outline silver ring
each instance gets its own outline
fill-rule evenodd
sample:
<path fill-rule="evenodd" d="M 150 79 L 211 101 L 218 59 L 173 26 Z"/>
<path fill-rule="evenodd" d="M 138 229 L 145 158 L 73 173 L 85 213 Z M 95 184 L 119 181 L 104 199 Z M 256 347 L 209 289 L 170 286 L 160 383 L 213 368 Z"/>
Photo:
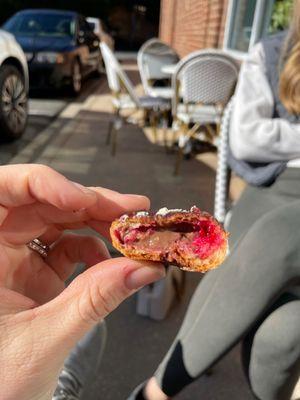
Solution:
<path fill-rule="evenodd" d="M 50 249 L 50 247 L 42 242 L 38 239 L 36 239 L 38 238 L 34 239 L 27 244 L 28 248 L 38 253 L 41 257 L 46 258 Z"/>

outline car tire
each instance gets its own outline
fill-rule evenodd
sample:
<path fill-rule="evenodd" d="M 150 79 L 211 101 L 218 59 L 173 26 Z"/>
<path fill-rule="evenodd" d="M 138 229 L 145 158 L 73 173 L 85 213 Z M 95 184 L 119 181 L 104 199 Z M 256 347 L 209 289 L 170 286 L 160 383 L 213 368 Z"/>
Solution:
<path fill-rule="evenodd" d="M 76 59 L 73 64 L 72 68 L 71 85 L 70 90 L 71 88 L 71 94 L 74 96 L 78 95 L 80 93 L 82 86 L 82 78 L 81 65 L 78 59 Z"/>
<path fill-rule="evenodd" d="M 25 130 L 28 118 L 28 97 L 24 82 L 24 78 L 18 69 L 11 65 L 3 65 L 0 69 L 0 141 L 7 142 L 15 140 L 21 137 Z"/>

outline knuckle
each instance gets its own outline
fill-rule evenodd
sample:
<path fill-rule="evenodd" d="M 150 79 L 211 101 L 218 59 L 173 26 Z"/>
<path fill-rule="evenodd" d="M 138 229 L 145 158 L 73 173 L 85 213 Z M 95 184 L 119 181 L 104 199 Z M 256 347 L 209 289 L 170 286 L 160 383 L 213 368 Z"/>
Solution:
<path fill-rule="evenodd" d="M 54 170 L 50 167 L 44 164 L 37 164 L 36 167 L 36 169 L 43 172 L 43 171 L 47 172 L 45 171 L 52 171 Z"/>
<path fill-rule="evenodd" d="M 46 165 L 38 164 L 39 165 L 35 165 L 28 171 L 27 176 L 29 188 L 34 187 L 38 187 L 42 186 L 44 181 L 45 177 L 50 176 L 53 174 L 54 170 Z"/>
<path fill-rule="evenodd" d="M 38 165 L 35 165 L 34 169 L 34 173 L 39 175 L 42 174 L 40 175 L 51 173 L 54 171 L 52 168 L 46 165 L 40 164 L 36 164 Z"/>
<path fill-rule="evenodd" d="M 97 299 L 96 299 L 105 313 L 107 315 L 115 309 L 118 304 L 118 299 L 114 296 L 112 292 L 108 291 L 102 291 L 101 287 L 99 285 L 95 285 L 96 289 L 95 290 Z"/>
<path fill-rule="evenodd" d="M 111 293 L 107 291 L 103 291 L 100 286 L 96 283 L 91 283 L 88 287 L 86 291 L 81 298 L 79 302 L 78 309 L 79 314 L 82 320 L 88 323 L 95 323 L 97 322 L 109 314 L 115 309 L 118 304 L 117 299 Z"/>

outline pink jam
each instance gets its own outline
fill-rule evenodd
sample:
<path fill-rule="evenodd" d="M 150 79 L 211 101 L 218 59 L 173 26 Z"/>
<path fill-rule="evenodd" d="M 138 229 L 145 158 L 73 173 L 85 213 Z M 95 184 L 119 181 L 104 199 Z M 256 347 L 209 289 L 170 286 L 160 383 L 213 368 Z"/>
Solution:
<path fill-rule="evenodd" d="M 224 244 L 224 239 L 221 228 L 217 225 L 207 220 L 199 222 L 199 230 L 192 242 L 192 247 L 194 252 L 202 259 L 208 258 L 210 255 Z"/>
<path fill-rule="evenodd" d="M 215 252 L 218 248 L 224 244 L 224 238 L 220 226 L 209 220 L 202 220 L 197 225 L 187 224 L 189 223 L 175 225 L 165 230 L 160 229 L 153 226 L 141 226 L 124 231 L 115 231 L 116 237 L 126 246 L 131 246 L 137 249 L 145 249 L 145 251 L 157 251 L 163 254 L 171 251 L 175 251 L 177 245 L 183 252 L 191 252 L 200 258 L 205 259 Z"/>

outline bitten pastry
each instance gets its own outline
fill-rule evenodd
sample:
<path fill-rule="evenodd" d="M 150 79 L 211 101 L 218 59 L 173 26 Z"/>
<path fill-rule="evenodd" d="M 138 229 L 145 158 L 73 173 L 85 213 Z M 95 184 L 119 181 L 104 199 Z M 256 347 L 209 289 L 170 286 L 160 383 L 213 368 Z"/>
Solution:
<path fill-rule="evenodd" d="M 139 212 L 129 215 L 124 215 L 112 223 L 110 231 L 113 245 L 117 249 L 124 255 L 132 259 L 154 261 L 175 265 L 184 270 L 190 271 L 203 272 L 216 268 L 222 263 L 226 256 L 228 248 L 227 234 L 217 220 L 207 213 L 200 211 L 195 205 L 190 211 L 184 210 L 162 208 L 154 215 L 144 211 Z"/>

